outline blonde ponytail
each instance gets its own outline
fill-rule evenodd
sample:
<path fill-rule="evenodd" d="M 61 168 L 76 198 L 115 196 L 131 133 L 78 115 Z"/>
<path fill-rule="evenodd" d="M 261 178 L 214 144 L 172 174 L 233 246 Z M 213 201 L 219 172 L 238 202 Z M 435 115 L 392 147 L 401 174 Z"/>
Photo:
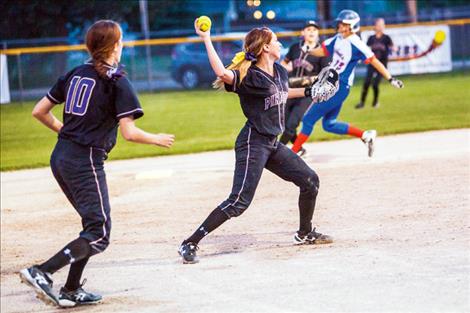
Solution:
<path fill-rule="evenodd" d="M 239 83 L 241 83 L 244 78 L 245 77 L 250 66 L 251 66 L 252 60 L 247 60 L 245 56 L 245 52 L 238 52 L 232 60 L 232 63 L 226 68 L 229 70 L 238 70 L 240 75 Z M 224 82 L 219 78 L 217 78 L 213 83 L 213 88 L 220 90 L 224 90 Z"/>

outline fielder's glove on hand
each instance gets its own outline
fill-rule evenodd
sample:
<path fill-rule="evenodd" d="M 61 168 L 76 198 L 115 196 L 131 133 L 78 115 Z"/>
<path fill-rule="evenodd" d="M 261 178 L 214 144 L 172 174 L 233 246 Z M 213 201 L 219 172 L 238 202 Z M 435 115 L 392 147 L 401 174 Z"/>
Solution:
<path fill-rule="evenodd" d="M 318 74 L 317 78 L 311 86 L 305 89 L 305 96 L 312 98 L 313 102 L 323 102 L 328 100 L 335 95 L 339 88 L 339 75 L 336 70 L 330 67 L 326 67 Z"/>
<path fill-rule="evenodd" d="M 390 84 L 394 87 L 399 89 L 404 87 L 404 85 L 402 81 L 395 78 L 396 77 L 391 77 L 389 80 Z"/>

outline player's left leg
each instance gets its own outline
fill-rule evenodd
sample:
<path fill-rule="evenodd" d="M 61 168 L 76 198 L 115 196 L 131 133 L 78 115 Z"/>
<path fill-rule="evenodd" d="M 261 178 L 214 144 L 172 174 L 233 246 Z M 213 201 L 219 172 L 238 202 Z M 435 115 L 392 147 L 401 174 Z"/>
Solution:
<path fill-rule="evenodd" d="M 378 102 L 379 94 L 379 85 L 381 81 L 382 77 L 382 75 L 376 71 L 376 75 L 373 81 L 373 106 L 374 108 L 378 108 L 379 106 L 379 100 Z"/>
<path fill-rule="evenodd" d="M 317 174 L 307 165 L 303 159 L 279 142 L 275 152 L 270 156 L 265 168 L 272 172 L 286 181 L 293 182 L 300 190 L 298 201 L 299 213 L 299 229 L 294 237 L 294 243 L 298 244 L 315 243 L 330 243 L 333 241 L 330 236 L 321 234 L 312 229 L 312 220 L 319 188 L 319 179 Z"/>
<path fill-rule="evenodd" d="M 361 99 L 359 103 L 355 106 L 356 109 L 360 109 L 364 107 L 364 105 L 368 92 L 369 87 L 371 83 L 373 74 L 375 70 L 375 68 L 369 64 L 367 67 L 367 72 L 363 85 L 361 95 Z"/>

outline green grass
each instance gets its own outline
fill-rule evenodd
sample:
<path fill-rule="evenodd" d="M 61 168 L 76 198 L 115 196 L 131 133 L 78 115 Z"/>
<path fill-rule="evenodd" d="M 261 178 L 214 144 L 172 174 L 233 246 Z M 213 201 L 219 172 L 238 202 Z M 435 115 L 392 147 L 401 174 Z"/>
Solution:
<path fill-rule="evenodd" d="M 137 121 L 138 126 L 148 131 L 172 133 L 176 135 L 176 143 L 171 149 L 128 143 L 119 136 L 117 145 L 110 155 L 110 159 L 121 159 L 226 149 L 232 149 L 236 137 L 245 120 L 239 105 L 237 95 L 214 91 L 186 91 L 184 92 L 164 92 L 156 94 L 141 94 L 140 99 L 146 115 Z M 355 110 L 354 106 L 358 101 L 362 81 L 358 81 L 343 106 L 339 119 L 353 124 L 361 128 L 376 128 L 381 135 L 440 129 L 461 128 L 470 127 L 470 109 L 469 94 L 470 78 L 468 73 L 449 73 L 436 75 L 407 76 L 403 78 L 406 86 L 403 90 L 395 90 L 384 81 L 381 86 L 380 109 L 372 109 L 369 102 L 364 110 Z M 33 118 L 31 114 L 34 102 L 1 106 L 1 171 L 8 170 L 39 167 L 48 165 L 50 154 L 56 141 L 56 135 Z M 317 123 L 311 139 L 316 141 L 338 139 L 348 137 L 325 133 L 321 128 L 321 123 Z M 56 116 L 61 117 L 62 105 L 53 109 Z"/>

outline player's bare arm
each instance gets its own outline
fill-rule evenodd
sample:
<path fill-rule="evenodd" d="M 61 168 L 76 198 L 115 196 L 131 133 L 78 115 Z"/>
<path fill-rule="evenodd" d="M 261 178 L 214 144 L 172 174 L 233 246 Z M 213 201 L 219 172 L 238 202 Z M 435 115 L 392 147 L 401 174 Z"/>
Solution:
<path fill-rule="evenodd" d="M 309 51 L 309 53 L 317 57 L 325 57 L 326 55 L 324 49 L 323 50 L 322 46 L 320 46 L 316 48 Z"/>
<path fill-rule="evenodd" d="M 289 88 L 288 91 L 288 99 L 294 98 L 298 98 L 305 97 L 305 88 Z"/>
<path fill-rule="evenodd" d="M 175 136 L 171 134 L 155 134 L 149 133 L 137 127 L 132 117 L 125 117 L 120 119 L 119 124 L 121 133 L 124 139 L 128 141 L 145 144 L 150 144 L 159 146 L 167 148 L 171 147 L 174 141 Z"/>
<path fill-rule="evenodd" d="M 225 83 L 232 85 L 234 80 L 234 75 L 232 71 L 226 69 L 219 57 L 212 43 L 210 36 L 210 29 L 206 31 L 201 31 L 197 25 L 197 18 L 194 23 L 194 27 L 196 32 L 202 39 L 205 45 L 207 52 L 208 57 L 212 68 L 217 77 L 219 78 Z"/>
<path fill-rule="evenodd" d="M 404 86 L 403 82 L 393 77 L 388 70 L 377 58 L 373 57 L 372 61 L 370 63 L 376 70 L 396 88 L 403 88 Z"/>
<path fill-rule="evenodd" d="M 31 114 L 43 124 L 52 130 L 57 133 L 59 132 L 63 125 L 61 121 L 60 121 L 53 115 L 51 111 L 55 104 L 48 99 L 47 97 L 43 97 L 35 106 Z"/>

